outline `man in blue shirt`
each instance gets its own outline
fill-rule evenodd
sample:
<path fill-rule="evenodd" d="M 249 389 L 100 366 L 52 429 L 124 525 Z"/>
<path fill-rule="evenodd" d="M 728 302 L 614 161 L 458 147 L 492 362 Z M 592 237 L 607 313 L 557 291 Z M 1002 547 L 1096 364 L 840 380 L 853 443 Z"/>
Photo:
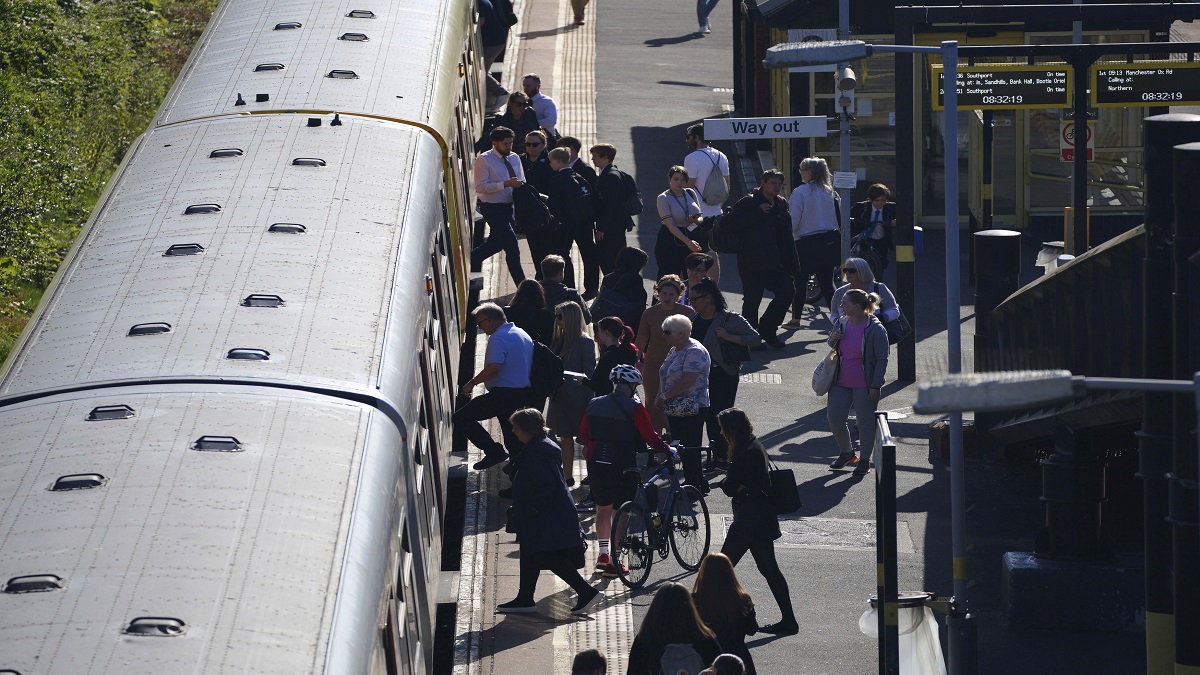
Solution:
<path fill-rule="evenodd" d="M 479 305 L 473 312 L 477 326 L 488 336 L 484 367 L 472 378 L 462 386 L 461 394 L 468 397 L 476 385 L 482 383 L 487 386 L 487 393 L 471 399 L 453 414 L 453 422 L 465 434 L 469 441 L 484 451 L 484 458 L 472 465 L 475 470 L 488 469 L 505 461 L 509 454 L 518 454 L 522 445 L 513 432 L 508 418 L 517 410 L 528 406 L 531 401 L 530 375 L 533 355 L 533 341 L 527 333 L 507 320 L 502 307 L 490 302 Z M 503 432 L 504 444 L 495 441 L 480 422 L 495 417 Z"/>

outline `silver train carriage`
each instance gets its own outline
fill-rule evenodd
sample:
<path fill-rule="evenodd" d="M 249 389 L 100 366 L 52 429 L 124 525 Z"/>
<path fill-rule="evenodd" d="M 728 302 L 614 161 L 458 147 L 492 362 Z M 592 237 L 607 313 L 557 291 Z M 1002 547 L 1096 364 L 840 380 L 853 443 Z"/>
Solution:
<path fill-rule="evenodd" d="M 224 0 L 149 130 L 134 143 L 3 370 L 0 387 L 0 672 L 25 675 L 99 673 L 421 673 L 431 667 L 454 384 L 465 310 L 471 210 L 470 147 L 481 123 L 481 76 L 472 0 Z"/>

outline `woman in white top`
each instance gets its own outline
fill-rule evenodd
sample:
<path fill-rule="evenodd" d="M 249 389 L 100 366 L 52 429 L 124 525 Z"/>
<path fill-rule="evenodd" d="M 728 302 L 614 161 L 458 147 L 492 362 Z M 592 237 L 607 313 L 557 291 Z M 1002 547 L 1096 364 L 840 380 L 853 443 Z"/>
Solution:
<path fill-rule="evenodd" d="M 671 166 L 668 174 L 669 188 L 657 197 L 657 206 L 662 226 L 658 233 L 654 250 L 658 278 L 671 274 L 682 276 L 686 275 L 684 260 L 689 253 L 704 251 L 704 246 L 696 240 L 698 225 L 702 219 L 699 197 L 695 190 L 685 187 L 689 177 L 687 172 L 682 166 Z"/>
<path fill-rule="evenodd" d="M 814 273 L 824 301 L 832 306 L 834 269 L 840 258 L 840 200 L 831 185 L 828 167 L 824 159 L 809 157 L 800 162 L 800 172 L 804 184 L 793 190 L 789 202 L 793 234 L 801 272 L 796 280 L 796 294 L 793 306 L 793 320 L 787 325 L 798 328 L 806 296 L 809 276 Z"/>

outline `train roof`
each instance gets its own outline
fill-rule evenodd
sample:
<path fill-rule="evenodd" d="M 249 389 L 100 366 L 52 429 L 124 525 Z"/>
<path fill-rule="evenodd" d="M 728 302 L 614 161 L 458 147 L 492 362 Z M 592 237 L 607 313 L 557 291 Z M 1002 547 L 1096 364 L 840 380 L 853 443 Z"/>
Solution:
<path fill-rule="evenodd" d="M 263 2 L 225 2 L 219 7 L 155 119 L 155 127 L 208 116 L 295 110 L 351 112 L 427 125 L 448 139 L 454 127 L 454 98 L 466 77 L 460 69 L 462 51 L 470 43 L 472 0 L 339 0 L 267 0 Z M 237 105 L 239 93 L 246 105 Z M 263 93 L 269 100 L 257 100 Z"/>
<path fill-rule="evenodd" d="M 389 529 L 378 527 L 394 516 L 392 505 L 405 499 L 393 448 L 400 442 L 397 427 L 368 406 L 313 394 L 212 385 L 103 390 L 45 398 L 0 408 L 0 570 L 0 667 L 23 673 L 290 673 L 322 671 L 333 647 L 340 646 L 344 665 L 358 662 L 363 673 L 369 653 L 357 646 L 355 633 L 375 630 L 381 593 L 386 563 Z M 353 585 L 341 583 L 346 565 L 364 574 Z"/>
<path fill-rule="evenodd" d="M 276 115 L 216 119 L 155 129 L 143 137 L 83 235 L 0 382 L 0 393 L 9 394 L 93 382 L 166 375 L 268 378 L 360 390 L 378 388 L 387 367 L 409 369 L 419 336 L 416 330 L 388 330 L 389 322 L 420 320 L 429 301 L 422 280 L 430 264 L 430 241 L 445 224 L 439 193 L 442 185 L 440 149 L 432 137 L 415 128 L 346 116 L 342 125 L 309 127 L 304 116 Z"/>

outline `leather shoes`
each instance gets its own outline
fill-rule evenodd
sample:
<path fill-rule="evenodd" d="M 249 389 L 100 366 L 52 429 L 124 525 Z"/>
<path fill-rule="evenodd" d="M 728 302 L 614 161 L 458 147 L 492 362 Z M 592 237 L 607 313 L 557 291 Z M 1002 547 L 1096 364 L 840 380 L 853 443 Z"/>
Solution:
<path fill-rule="evenodd" d="M 782 349 L 786 346 L 783 340 L 781 340 L 778 336 L 774 335 L 770 335 L 763 338 L 763 342 L 768 345 L 776 349 Z"/>
<path fill-rule="evenodd" d="M 511 486 L 506 488 L 500 489 L 497 493 L 500 498 L 507 499 L 512 499 L 513 495 L 513 489 Z"/>
<path fill-rule="evenodd" d="M 799 627 L 797 623 L 786 623 L 780 620 L 780 622 L 761 627 L 759 628 L 759 632 L 776 635 L 795 635 L 799 633 Z"/>
<path fill-rule="evenodd" d="M 482 459 L 473 464 L 472 469 L 479 471 L 485 470 L 502 463 L 507 459 L 507 453 L 503 452 L 494 452 L 492 453 L 486 453 Z"/>

